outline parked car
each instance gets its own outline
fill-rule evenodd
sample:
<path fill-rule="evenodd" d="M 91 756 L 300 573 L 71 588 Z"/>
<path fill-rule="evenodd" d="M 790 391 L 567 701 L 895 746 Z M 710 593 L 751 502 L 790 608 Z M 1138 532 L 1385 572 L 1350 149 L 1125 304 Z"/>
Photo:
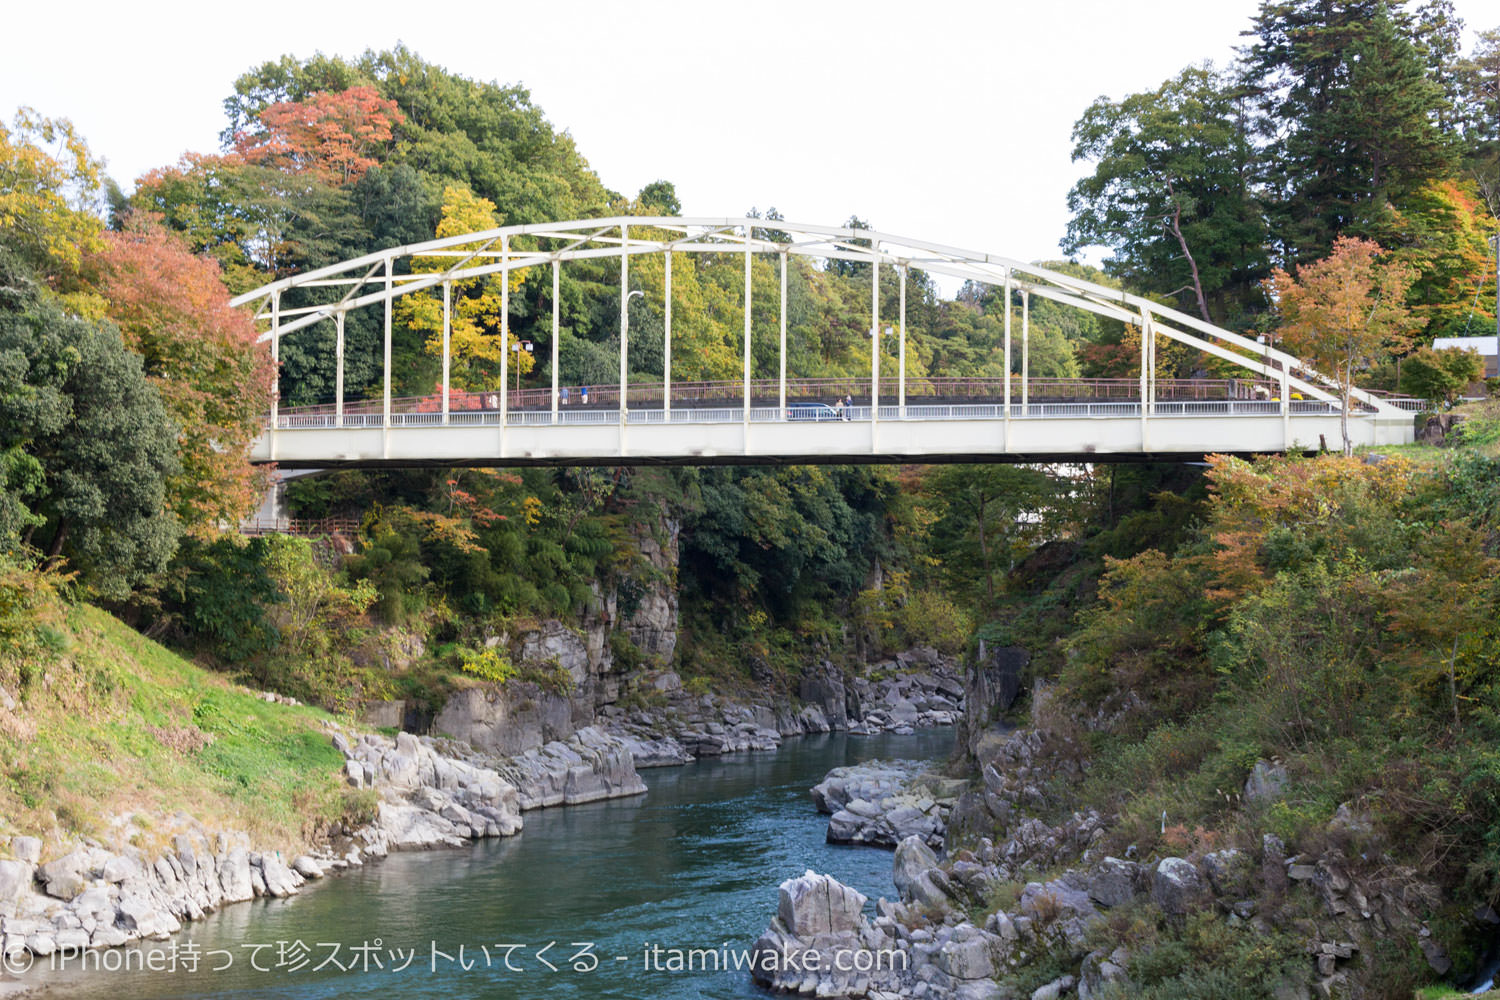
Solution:
<path fill-rule="evenodd" d="M 829 405 L 816 402 L 794 402 L 789 404 L 787 408 L 786 419 L 790 421 L 835 421 L 840 419 L 839 414 Z"/>

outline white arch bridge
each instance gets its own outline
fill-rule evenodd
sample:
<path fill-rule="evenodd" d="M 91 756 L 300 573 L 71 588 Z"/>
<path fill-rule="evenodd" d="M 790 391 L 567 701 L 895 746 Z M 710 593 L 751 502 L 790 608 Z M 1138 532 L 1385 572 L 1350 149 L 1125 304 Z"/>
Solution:
<path fill-rule="evenodd" d="M 335 325 L 336 399 L 329 405 L 291 409 L 272 404 L 266 431 L 253 447 L 253 460 L 294 468 L 345 466 L 707 464 L 980 461 L 1114 461 L 1200 457 L 1211 452 L 1258 453 L 1339 447 L 1343 415 L 1335 383 L 1288 354 L 1146 299 L 1015 260 L 867 230 L 734 218 L 618 217 L 510 226 L 386 250 L 279 280 L 233 300 L 251 307 L 278 362 L 282 339 L 324 321 Z M 495 391 L 463 394 L 450 386 L 452 288 L 459 282 L 531 268 L 552 269 L 551 387 L 506 390 L 510 351 L 503 351 Z M 870 373 L 866 380 L 787 379 L 786 266 L 791 255 L 870 264 Z M 910 269 L 1005 288 L 1003 370 L 1020 374 L 991 380 L 906 377 L 906 283 Z M 672 259 L 682 253 L 740 255 L 744 261 L 743 377 L 731 383 L 672 383 Z M 1119 380 L 1034 380 L 1029 373 L 1029 306 L 1035 296 L 1127 323 L 1142 331 L 1138 376 Z M 558 282 L 565 263 L 600 258 L 620 259 L 619 380 L 611 385 L 559 385 Z M 427 290 L 442 291 L 443 372 L 440 392 L 423 399 L 392 397 L 392 309 L 396 298 Z M 629 315 L 631 258 L 664 256 L 663 373 L 657 384 L 628 383 Z M 350 310 L 383 309 L 383 391 L 379 400 L 344 400 L 344 326 Z M 1413 440 L 1412 414 L 1398 402 L 1355 390 L 1347 418 L 1357 444 L 1398 444 Z M 1189 381 L 1157 379 L 1156 351 L 1162 341 L 1180 342 L 1238 366 L 1245 378 Z M 756 294 L 779 297 L 779 377 L 752 379 L 752 303 Z M 897 371 L 881 373 L 880 269 L 894 267 L 901 287 L 897 315 L 885 318 L 887 334 L 896 340 Z M 779 288 L 753 287 L 753 255 L 768 255 L 779 262 Z M 501 281 L 503 332 L 509 343 L 509 280 Z M 293 289 L 322 302 L 310 305 L 282 302 Z M 824 405 L 836 398 L 851 401 L 838 412 Z"/>

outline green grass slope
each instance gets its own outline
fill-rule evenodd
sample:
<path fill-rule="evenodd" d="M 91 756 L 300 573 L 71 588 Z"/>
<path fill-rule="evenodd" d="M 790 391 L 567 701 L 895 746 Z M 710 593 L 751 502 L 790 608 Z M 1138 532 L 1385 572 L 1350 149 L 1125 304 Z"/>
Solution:
<path fill-rule="evenodd" d="M 311 842 L 329 824 L 357 814 L 366 803 L 340 781 L 341 755 L 330 745 L 326 712 L 268 701 L 178 657 L 97 608 L 44 602 L 30 629 L 15 626 L 0 649 L 0 686 L 11 698 L 0 697 L 0 840 L 20 832 L 58 839 L 81 833 L 106 842 L 126 840 L 147 849 L 193 819 L 206 830 L 246 830 L 254 842 L 290 848 Z"/>

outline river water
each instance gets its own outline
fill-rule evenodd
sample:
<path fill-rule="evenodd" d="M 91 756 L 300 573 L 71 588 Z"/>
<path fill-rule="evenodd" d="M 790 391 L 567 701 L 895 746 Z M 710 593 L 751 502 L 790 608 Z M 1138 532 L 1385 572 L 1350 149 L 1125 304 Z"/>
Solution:
<path fill-rule="evenodd" d="M 808 737 L 789 741 L 776 753 L 745 754 L 643 772 L 650 792 L 636 798 L 528 812 L 522 834 L 451 850 L 399 854 L 309 887 L 296 897 L 234 905 L 188 926 L 173 941 L 93 954 L 109 966 L 89 973 L 51 973 L 46 996 L 99 1000 L 426 998 L 481 1000 L 589 998 L 761 998 L 740 963 L 776 910 L 778 884 L 810 868 L 837 878 L 871 897 L 894 897 L 889 851 L 825 844 L 826 818 L 815 813 L 807 790 L 831 768 L 874 758 L 942 759 L 953 749 L 952 730 L 930 730 L 908 735 Z"/>

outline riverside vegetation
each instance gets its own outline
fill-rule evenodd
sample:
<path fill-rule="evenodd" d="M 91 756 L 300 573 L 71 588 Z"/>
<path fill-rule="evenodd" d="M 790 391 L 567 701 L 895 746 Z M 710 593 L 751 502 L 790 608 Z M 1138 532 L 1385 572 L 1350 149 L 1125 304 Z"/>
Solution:
<path fill-rule="evenodd" d="M 1408 997 L 1434 979 L 1466 984 L 1491 963 L 1496 935 L 1496 670 L 1500 667 L 1493 549 L 1500 510 L 1500 407 L 1471 404 L 1452 444 L 1345 457 L 1212 459 L 1193 486 L 1163 492 L 1112 528 L 1046 544 L 1012 573 L 1004 607 L 984 629 L 996 647 L 969 675 L 966 764 L 973 785 L 951 805 L 940 861 L 922 829 L 897 846 L 898 899 L 867 922 L 841 886 L 804 878 L 783 885 L 780 914 L 759 946 L 770 962 L 758 978 L 778 988 L 797 989 L 802 968 L 779 974 L 777 957 L 815 950 L 826 960 L 819 988 L 872 995 L 992 997 Z M 1008 715 L 974 697 L 984 673 L 1023 665 L 1031 690 Z M 897 971 L 863 977 L 832 974 L 831 954 L 894 948 L 909 956 Z M 1020 727 L 986 727 L 987 715 Z"/>
<path fill-rule="evenodd" d="M 513 830 L 525 805 L 634 791 L 633 769 L 829 728 L 880 729 L 968 716 L 967 792 L 887 824 L 844 808 L 840 827 L 881 840 L 946 819 L 945 858 L 901 851 L 903 900 L 880 927 L 936 956 L 950 989 L 1230 998 L 1322 993 L 1390 997 L 1482 964 L 1496 910 L 1495 705 L 1496 417 L 1481 407 L 1439 447 L 1346 458 L 1227 460 L 1196 467 L 429 470 L 312 476 L 287 490 L 295 515 L 357 523 L 341 536 L 245 539 L 230 531 L 266 485 L 242 458 L 260 423 L 272 368 L 229 296 L 280 275 L 445 233 L 544 219 L 678 211 L 669 181 L 628 196 L 610 190 L 522 89 L 466 79 L 398 50 L 268 62 L 238 80 L 220 150 L 150 172 L 125 196 L 70 124 L 24 109 L 0 133 L 0 839 L 6 877 L 73 856 L 77 887 L 104 874 L 74 849 L 91 841 L 150 863 L 189 831 L 229 871 L 230 899 L 289 886 L 350 854 Z M 1153 91 L 1094 103 L 1075 126 L 1076 155 L 1094 170 L 1074 188 L 1066 250 L 1104 245 L 1106 268 L 1058 264 L 1106 285 L 1123 283 L 1231 327 L 1292 343 L 1355 382 L 1451 401 L 1475 374 L 1473 357 L 1431 351 L 1431 339 L 1495 321 L 1484 239 L 1497 211 L 1496 31 L 1465 53 L 1447 4 L 1264 2 L 1234 69 L 1191 68 Z M 868 267 L 798 261 L 789 271 L 790 375 L 854 378 L 868 371 Z M 908 373 L 1001 376 L 1004 293 L 970 284 L 952 301 L 918 280 L 908 291 Z M 700 255 L 674 273 L 675 374 L 683 380 L 735 377 L 740 357 L 737 269 Z M 607 383 L 617 376 L 618 262 L 569 266 L 561 290 L 563 384 Z M 1141 354 L 1136 332 L 1036 302 L 1032 309 L 1032 376 L 1120 376 Z M 492 388 L 502 353 L 497 285 L 457 288 L 455 386 Z M 288 404 L 331 400 L 333 331 L 314 329 L 284 343 L 278 384 Z M 429 303 L 414 299 L 395 317 L 396 392 L 424 396 L 438 381 Z M 509 329 L 550 358 L 550 282 L 522 274 L 511 289 Z M 630 378 L 659 378 L 662 275 L 645 265 Z M 346 331 L 351 399 L 376 386 L 377 324 L 353 312 Z M 1162 376 L 1235 375 L 1163 343 Z M 774 371 L 773 337 L 755 335 L 755 373 Z M 550 385 L 551 372 L 522 352 L 522 384 Z M 881 309 L 896 308 L 896 276 L 884 269 Z M 1381 305 L 1375 328 L 1337 322 Z M 294 877 L 276 851 L 311 852 Z M 1023 733 L 988 733 L 1003 710 Z M 754 259 L 757 285 L 772 281 L 771 259 Z"/>

